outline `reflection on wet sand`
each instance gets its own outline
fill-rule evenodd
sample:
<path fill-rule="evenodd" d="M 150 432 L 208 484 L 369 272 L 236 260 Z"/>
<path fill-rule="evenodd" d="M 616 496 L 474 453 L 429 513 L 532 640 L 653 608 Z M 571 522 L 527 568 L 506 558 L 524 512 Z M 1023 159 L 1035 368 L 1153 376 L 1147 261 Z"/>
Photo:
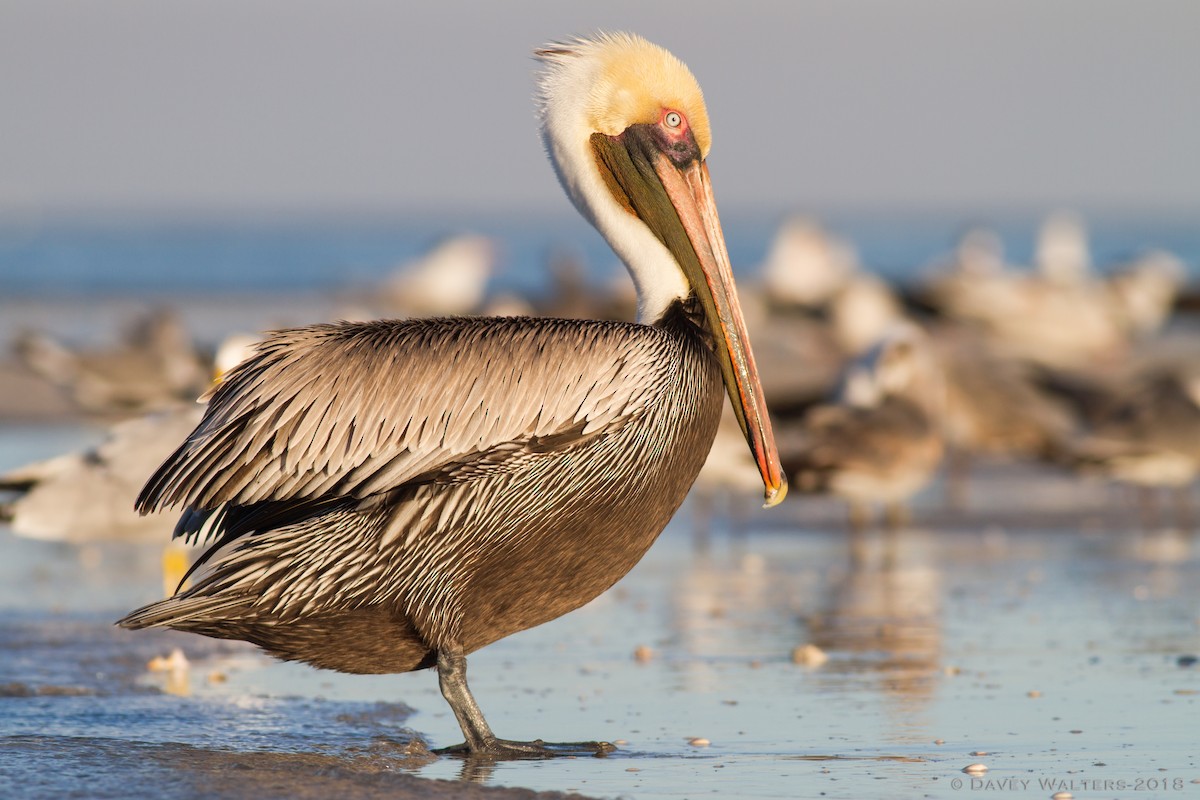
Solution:
<path fill-rule="evenodd" d="M 787 756 L 783 757 L 790 760 L 825 762 L 823 761 L 881 761 L 905 763 L 924 763 L 925 759 L 915 757 L 891 755 L 867 756 L 827 755 L 806 755 Z"/>
<path fill-rule="evenodd" d="M 1107 695 L 1105 715 L 1120 712 L 1134 737 L 1152 723 L 1168 755 L 1195 703 L 1171 692 L 1195 687 L 1178 655 L 1200 650 L 1194 616 L 1196 541 L 1176 533 L 983 531 L 941 526 L 903 530 L 889 559 L 885 540 L 872 539 L 864 559 L 850 559 L 836 509 L 830 509 L 829 528 L 813 528 L 796 516 L 777 530 L 750 529 L 735 539 L 721 520 L 709 551 L 695 552 L 687 529 L 678 525 L 615 594 L 555 628 L 543 628 L 494 650 L 496 680 L 480 688 L 491 708 L 517 719 L 561 708 L 563 728 L 596 722 L 604 733 L 633 740 L 607 759 L 577 759 L 556 767 L 429 758 L 422 742 L 452 735 L 427 676 L 367 691 L 371 701 L 319 700 L 357 687 L 332 675 L 272 662 L 250 648 L 183 635 L 136 639 L 110 627 L 111 615 L 80 615 L 91 597 L 108 597 L 119 609 L 133 596 L 155 592 L 155 559 L 134 560 L 122 583 L 61 595 L 69 616 L 56 620 L 34 613 L 18 626 L 10 611 L 0 618 L 0 678 L 8 723 L 0 764 L 27 757 L 40 764 L 79 764 L 88 753 L 104 761 L 115 738 L 127 754 L 108 763 L 113 770 L 139 769 L 172 787 L 165 797 L 185 797 L 201 782 L 212 797 L 236 797 L 248 786 L 280 785 L 304 797 L 309 784 L 338 792 L 402 791 L 401 771 L 478 783 L 578 789 L 589 794 L 659 796 L 720 764 L 746 796 L 769 795 L 783 783 L 760 783 L 768 772 L 810 782 L 827 778 L 868 794 L 883 769 L 902 769 L 916 784 L 961 767 L 956 754 L 996 748 L 995 739 L 1013 732 L 1039 752 L 1058 747 L 1058 763 L 1071 763 L 1074 743 L 1056 739 L 1058 728 L 1103 730 L 1089 705 L 1063 704 L 1076 685 Z M 115 555 L 104 549 L 97 566 L 64 560 L 54 546 L 22 541 L 24 564 L 7 568 L 5 598 L 50 562 L 57 583 L 85 585 L 84 575 L 109 572 Z M 172 698 L 169 673 L 150 673 L 146 663 L 178 648 L 187 656 L 188 697 Z M 1130 756 L 1102 739 L 1085 739 L 1087 760 L 1120 764 Z M 791 663 L 789 652 L 810 643 L 829 656 L 819 667 Z M 1011 742 L 1002 761 L 989 757 L 992 770 L 1028 768 Z M 535 709 L 521 687 L 533 677 L 547 685 Z M 630 655 L 638 641 L 653 647 L 655 656 L 639 664 Z M 380 699 L 404 698 L 417 712 L 390 710 Z M 62 749 L 66 729 L 79 743 L 74 756 Z M 688 735 L 711 739 L 709 747 L 691 747 Z M 582 647 L 591 668 L 577 671 Z M 587 694 L 577 709 L 563 700 Z M 1175 697 L 1175 707 L 1147 701 Z"/>
<path fill-rule="evenodd" d="M 123 797 L 131 786 L 157 786 L 159 791 L 175 796 L 244 798 L 248 785 L 256 786 L 256 795 L 295 798 L 397 798 L 401 800 L 421 798 L 530 797 L 529 791 L 479 787 L 457 781 L 433 781 L 419 778 L 402 768 L 409 763 L 413 768 L 428 760 L 428 753 L 412 756 L 408 743 L 378 736 L 367 745 L 345 753 L 297 753 L 206 748 L 172 743 L 130 742 L 99 739 L 81 741 L 74 737 L 28 735 L 6 738 L 5 749 L 14 761 L 25 757 L 31 765 L 49 759 L 68 759 L 96 766 L 85 779 L 90 797 Z M 31 770 L 6 771 L 6 776 L 34 797 L 40 786 L 59 787 L 58 781 L 39 781 Z M 164 784 L 163 775 L 171 776 Z"/>
<path fill-rule="evenodd" d="M 809 679 L 817 686 L 838 692 L 852 686 L 878 695 L 888 712 L 890 727 L 884 733 L 890 740 L 910 744 L 924 740 L 921 731 L 929 722 L 924 712 L 932 702 L 943 671 L 941 598 L 944 590 L 941 570 L 927 536 L 917 529 L 890 534 L 850 558 L 834 539 L 824 561 L 790 569 L 755 552 L 751 544 L 732 545 L 726 552 L 702 550 L 678 564 L 679 571 L 670 588 L 670 667 L 679 677 L 686 692 L 728 692 L 729 677 L 720 665 L 739 656 L 752 666 L 784 660 L 793 646 L 812 645 L 829 658 L 809 661 Z M 778 632 L 781 622 L 790 639 L 764 642 L 768 632 Z M 896 554 L 897 541 L 903 541 L 903 552 Z"/>
<path fill-rule="evenodd" d="M 897 562 L 887 558 L 874 565 L 855 558 L 843 574 L 830 574 L 821 605 L 805 619 L 811 643 L 833 656 L 832 664 L 838 672 L 867 672 L 888 713 L 891 727 L 883 732 L 890 740 L 911 743 L 922 740 L 921 732 L 929 726 L 928 711 L 942 673 L 941 572 L 935 564 Z"/>

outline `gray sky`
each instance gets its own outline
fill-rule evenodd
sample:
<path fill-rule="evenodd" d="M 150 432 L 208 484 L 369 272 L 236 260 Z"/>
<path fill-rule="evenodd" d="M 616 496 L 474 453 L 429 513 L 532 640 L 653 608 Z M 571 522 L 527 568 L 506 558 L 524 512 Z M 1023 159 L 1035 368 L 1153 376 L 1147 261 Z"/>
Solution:
<path fill-rule="evenodd" d="M 544 160 L 534 128 L 530 50 L 544 41 L 599 29 L 632 29 L 671 49 L 691 66 L 704 88 L 714 126 L 713 173 L 718 202 L 729 209 L 1034 210 L 1069 204 L 1087 209 L 1182 214 L 1200 213 L 1200 2 L 1081 0 L 876 0 L 692 2 L 520 0 L 516 2 L 248 0 L 0 1 L 0 217 L 122 211 L 180 214 L 530 210 L 562 210 L 566 204 Z"/>

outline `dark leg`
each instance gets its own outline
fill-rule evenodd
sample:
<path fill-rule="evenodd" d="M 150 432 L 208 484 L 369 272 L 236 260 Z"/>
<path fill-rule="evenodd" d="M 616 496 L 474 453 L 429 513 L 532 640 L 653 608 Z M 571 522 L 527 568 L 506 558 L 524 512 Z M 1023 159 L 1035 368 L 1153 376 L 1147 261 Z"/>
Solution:
<path fill-rule="evenodd" d="M 1190 499 L 1191 485 L 1187 484 L 1173 488 L 1177 524 L 1182 533 L 1191 534 L 1195 527 Z"/>
<path fill-rule="evenodd" d="M 1137 486 L 1136 490 L 1139 503 L 1141 522 L 1144 531 L 1151 532 L 1159 527 L 1158 499 L 1154 489 L 1147 486 Z"/>
<path fill-rule="evenodd" d="M 883 534 L 884 552 L 882 560 L 882 567 L 886 570 L 893 570 L 896 564 L 898 545 L 900 534 L 908 525 L 910 516 L 907 507 L 901 502 L 886 504 L 884 513 L 885 523 Z"/>
<path fill-rule="evenodd" d="M 902 501 L 886 504 L 884 513 L 885 523 L 887 529 L 893 532 L 901 530 L 909 526 L 911 522 L 911 515 L 906 505 Z"/>
<path fill-rule="evenodd" d="M 453 711 L 465 736 L 465 748 L 472 753 L 484 752 L 494 745 L 497 741 L 469 689 L 466 679 L 466 658 L 458 647 L 452 651 L 444 650 L 438 652 L 437 667 L 441 692 Z"/>
<path fill-rule="evenodd" d="M 585 754 L 592 755 L 603 755 L 616 749 L 606 742 L 591 742 L 564 744 L 548 744 L 540 740 L 521 742 L 498 739 L 492 732 L 470 691 L 466 679 L 466 658 L 459 646 L 438 650 L 437 666 L 441 691 L 453 711 L 464 734 L 465 740 L 463 744 L 437 750 L 438 754 L 448 754 L 491 759 L 526 759 Z"/>
<path fill-rule="evenodd" d="M 865 539 L 866 529 L 869 523 L 869 512 L 866 506 L 854 501 L 849 501 L 848 522 L 851 564 L 859 568 L 866 562 L 868 553 Z"/>
<path fill-rule="evenodd" d="M 865 504 L 855 501 L 848 501 L 848 523 L 849 529 L 852 534 L 861 534 L 866 530 L 870 523 L 870 510 Z"/>
<path fill-rule="evenodd" d="M 944 487 L 944 505 L 947 510 L 959 512 L 966 508 L 969 474 L 971 466 L 971 454 L 964 449 L 953 447 L 947 451 L 945 482 Z"/>

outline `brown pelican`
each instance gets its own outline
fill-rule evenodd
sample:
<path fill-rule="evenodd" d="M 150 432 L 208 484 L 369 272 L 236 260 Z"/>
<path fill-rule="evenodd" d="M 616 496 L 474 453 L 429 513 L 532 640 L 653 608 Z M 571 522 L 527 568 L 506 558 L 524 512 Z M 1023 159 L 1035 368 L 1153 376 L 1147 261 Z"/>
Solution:
<path fill-rule="evenodd" d="M 541 742 L 509 742 L 495 738 L 467 687 L 465 655 L 506 636 L 553 619 L 599 596 L 638 562 L 684 499 L 712 444 L 722 407 L 722 379 L 763 480 L 767 506 L 781 501 L 786 488 L 735 290 L 706 164 L 711 132 L 700 90 L 689 70 L 670 53 L 634 35 L 612 33 L 540 49 L 540 114 L 545 145 L 568 196 L 622 257 L 639 289 L 639 323 L 523 318 L 459 318 L 328 324 L 276 332 L 214 390 L 202 423 L 148 481 L 138 501 L 143 512 L 183 507 L 176 535 L 215 540 L 196 565 L 191 588 L 121 619 L 126 628 L 162 626 L 254 642 L 278 657 L 356 674 L 402 672 L 436 666 L 443 692 L 467 740 L 451 750 L 486 757 L 542 757 L 557 752 Z"/>

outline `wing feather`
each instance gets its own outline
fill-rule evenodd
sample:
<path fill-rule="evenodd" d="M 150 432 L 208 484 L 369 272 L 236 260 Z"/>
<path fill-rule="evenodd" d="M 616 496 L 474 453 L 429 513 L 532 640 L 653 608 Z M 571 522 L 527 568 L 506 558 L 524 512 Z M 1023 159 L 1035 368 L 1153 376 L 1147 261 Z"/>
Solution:
<path fill-rule="evenodd" d="M 203 509 L 280 500 L 307 500 L 336 495 L 361 499 L 469 463 L 477 470 L 493 463 L 481 457 L 522 442 L 558 446 L 601 432 L 643 412 L 662 383 L 656 373 L 672 368 L 671 339 L 653 327 L 630 324 L 521 318 L 494 319 L 462 318 L 327 324 L 275 332 L 216 389 L 201 424 L 149 480 L 137 502 L 142 512 L 181 506 Z"/>

